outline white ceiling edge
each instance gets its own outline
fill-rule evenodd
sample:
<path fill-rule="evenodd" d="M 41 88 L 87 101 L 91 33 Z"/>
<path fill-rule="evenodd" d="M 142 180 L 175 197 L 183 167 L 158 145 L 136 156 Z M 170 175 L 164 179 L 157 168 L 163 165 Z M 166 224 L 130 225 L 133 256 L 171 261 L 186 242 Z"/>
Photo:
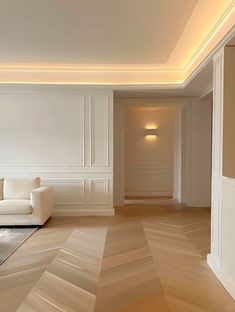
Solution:
<path fill-rule="evenodd" d="M 212 62 L 210 62 L 200 70 L 198 74 L 189 82 L 187 86 L 171 84 L 163 85 L 156 85 L 142 84 L 137 86 L 129 85 L 103 85 L 93 84 L 95 85 L 87 84 L 82 85 L 80 84 L 60 84 L 56 83 L 52 84 L 43 84 L 33 83 L 29 84 L 25 83 L 24 84 L 20 83 L 12 84 L 7 83 L 3 84 L 0 84 L 0 94 L 7 93 L 18 92 L 22 93 L 27 92 L 38 92 L 49 90 L 55 90 L 55 92 L 63 92 L 67 91 L 71 92 L 82 91 L 86 92 L 86 91 L 91 89 L 95 91 L 101 91 L 106 90 L 114 91 L 115 98 L 128 97 L 176 97 L 174 96 L 181 97 L 189 96 L 191 97 L 200 96 L 201 94 L 206 92 L 206 90 L 211 88 L 212 82 Z"/>
<path fill-rule="evenodd" d="M 135 85 L 127 85 L 123 84 L 117 85 L 112 84 L 108 85 L 98 84 L 90 85 L 92 84 L 66 84 L 62 83 L 42 84 L 35 83 L 27 84 L 18 83 L 14 84 L 4 83 L 6 84 L 0 84 L 0 93 L 6 93 L 14 91 L 21 92 L 34 92 L 40 90 L 54 89 L 56 92 L 60 90 L 63 91 L 65 90 L 74 91 L 80 90 L 81 91 L 89 89 L 100 90 L 109 90 L 115 92 L 115 97 L 158 97 L 160 96 L 165 97 L 169 96 L 171 97 L 200 96 L 206 92 L 211 89 L 212 81 L 212 60 L 208 59 L 202 66 L 195 71 L 193 79 L 188 80 L 186 84 L 171 84 L 157 85 L 141 84 L 137 86 Z"/>

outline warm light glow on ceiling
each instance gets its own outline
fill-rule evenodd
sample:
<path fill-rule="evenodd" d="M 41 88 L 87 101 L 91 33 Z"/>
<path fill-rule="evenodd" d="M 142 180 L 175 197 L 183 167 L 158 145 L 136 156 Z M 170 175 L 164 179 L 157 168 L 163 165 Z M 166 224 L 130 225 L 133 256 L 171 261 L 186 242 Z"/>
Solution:
<path fill-rule="evenodd" d="M 197 3 L 196 9 L 193 13 L 170 57 L 167 63 L 163 64 L 77 64 L 10 64 L 0 64 L 0 84 L 55 84 L 115 86 L 160 86 L 164 88 L 174 87 L 175 88 L 184 88 L 187 83 L 200 69 L 201 65 L 211 59 L 216 47 L 220 44 L 220 48 L 225 44 L 227 39 L 232 38 L 235 34 L 235 0 L 226 0 L 226 3 L 217 1 L 217 6 L 213 13 L 213 19 L 208 20 L 208 24 L 201 23 L 200 16 L 207 17 L 210 7 L 207 1 L 202 0 Z M 195 39 L 194 36 L 190 35 L 193 29 L 196 35 L 200 33 L 199 37 Z M 210 5 L 213 6 L 213 0 Z M 224 38 L 226 39 L 223 43 Z"/>

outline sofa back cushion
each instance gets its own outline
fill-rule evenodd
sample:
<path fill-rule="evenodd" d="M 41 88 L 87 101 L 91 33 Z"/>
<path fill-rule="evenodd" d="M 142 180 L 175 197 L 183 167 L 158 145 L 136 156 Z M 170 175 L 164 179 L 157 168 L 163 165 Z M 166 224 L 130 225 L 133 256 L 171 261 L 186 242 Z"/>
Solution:
<path fill-rule="evenodd" d="M 3 200 L 3 185 L 4 179 L 1 179 L 0 177 L 0 200 Z"/>
<path fill-rule="evenodd" d="M 3 190 L 3 198 L 7 200 L 8 199 L 30 199 L 30 192 L 36 188 L 40 187 L 40 178 L 36 177 L 38 178 L 17 179 L 13 179 L 9 178 L 10 179 L 4 179 Z"/>

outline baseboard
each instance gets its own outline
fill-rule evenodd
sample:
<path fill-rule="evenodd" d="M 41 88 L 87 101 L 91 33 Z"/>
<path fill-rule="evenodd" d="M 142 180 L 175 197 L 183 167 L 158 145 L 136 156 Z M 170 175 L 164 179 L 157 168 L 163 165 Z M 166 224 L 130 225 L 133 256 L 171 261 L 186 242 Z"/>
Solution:
<path fill-rule="evenodd" d="M 113 205 L 115 206 L 113 207 L 123 207 L 125 204 L 125 200 L 123 199 L 119 200 L 114 201 Z"/>
<path fill-rule="evenodd" d="M 206 208 L 210 208 L 211 207 L 211 203 L 209 202 L 197 202 L 199 203 L 195 202 L 197 203 L 193 202 L 190 202 L 186 204 L 188 205 L 186 206 L 191 207 Z"/>
<path fill-rule="evenodd" d="M 224 287 L 233 298 L 234 300 L 235 298 L 235 283 L 225 271 L 217 265 L 217 263 L 214 258 L 210 253 L 207 257 L 207 262 L 210 267 L 220 281 Z"/>
<path fill-rule="evenodd" d="M 129 191 L 131 192 L 126 192 L 125 196 L 128 197 L 171 197 L 173 196 L 172 192 L 158 192 L 152 191 L 154 192 L 148 191 L 143 192 L 135 191 Z"/>
<path fill-rule="evenodd" d="M 115 214 L 115 210 L 112 206 L 112 208 L 101 208 L 99 207 L 95 209 L 96 208 L 87 208 L 81 207 L 83 208 L 73 208 L 59 209 L 55 208 L 53 212 L 53 215 L 56 216 L 114 216 Z"/>

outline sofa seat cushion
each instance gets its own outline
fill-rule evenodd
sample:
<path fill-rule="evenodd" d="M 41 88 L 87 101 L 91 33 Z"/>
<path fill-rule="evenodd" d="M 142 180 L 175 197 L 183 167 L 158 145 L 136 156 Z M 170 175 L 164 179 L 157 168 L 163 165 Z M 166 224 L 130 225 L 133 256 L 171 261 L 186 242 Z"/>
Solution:
<path fill-rule="evenodd" d="M 40 187 L 40 178 L 36 177 L 38 178 L 22 178 L 16 179 L 8 178 L 4 179 L 3 194 L 3 198 L 4 200 L 17 199 L 30 199 L 30 195 L 31 191 L 39 187 Z"/>
<path fill-rule="evenodd" d="M 27 214 L 31 214 L 32 212 L 31 200 L 1 200 L 0 203 L 0 215 L 16 215 Z"/>

